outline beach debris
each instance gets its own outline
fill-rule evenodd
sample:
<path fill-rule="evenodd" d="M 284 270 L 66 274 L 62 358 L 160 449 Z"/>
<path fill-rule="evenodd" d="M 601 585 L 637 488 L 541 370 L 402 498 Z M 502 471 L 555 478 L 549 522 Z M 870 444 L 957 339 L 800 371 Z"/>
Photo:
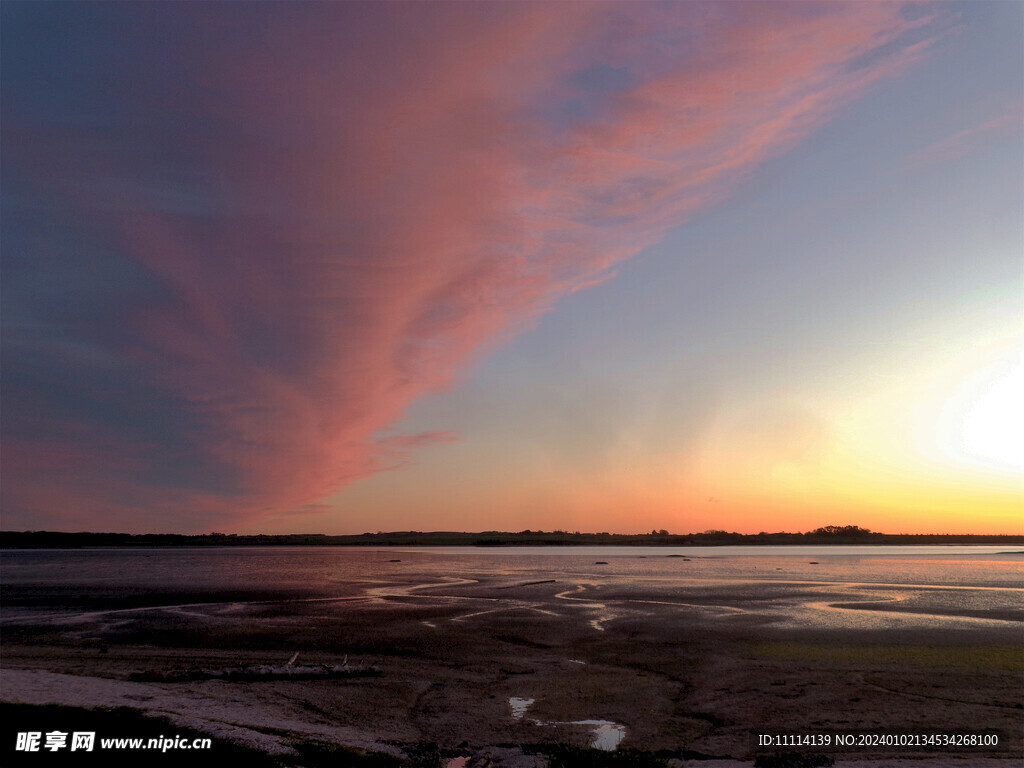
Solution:
<path fill-rule="evenodd" d="M 295 664 L 298 652 L 285 664 L 211 668 L 194 668 L 165 671 L 154 670 L 131 673 L 129 680 L 140 682 L 188 682 L 202 680 L 254 681 L 288 679 L 346 678 L 375 677 L 382 674 L 376 665 L 349 665 L 347 654 L 341 664 Z"/>
<path fill-rule="evenodd" d="M 606 565 L 609 563 L 606 561 L 595 561 L 595 563 L 593 564 L 600 565 Z"/>

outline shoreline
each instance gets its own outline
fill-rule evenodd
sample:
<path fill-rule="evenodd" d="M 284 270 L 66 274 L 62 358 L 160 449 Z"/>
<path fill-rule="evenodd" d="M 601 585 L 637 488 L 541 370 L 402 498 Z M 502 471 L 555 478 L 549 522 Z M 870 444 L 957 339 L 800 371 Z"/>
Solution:
<path fill-rule="evenodd" d="M 962 583 L 963 565 L 928 562 L 894 573 L 887 560 L 818 565 L 798 558 L 621 559 L 620 568 L 581 558 L 444 558 L 410 553 L 397 561 L 369 553 L 340 561 L 328 552 L 312 552 L 297 559 L 284 555 L 192 553 L 185 562 L 174 553 L 57 556 L 37 568 L 35 555 L 5 586 L 1 698 L 31 704 L 127 706 L 215 723 L 224 728 L 263 733 L 262 751 L 295 736 L 366 749 L 433 744 L 447 756 L 475 758 L 500 747 L 510 767 L 529 758 L 523 748 L 545 742 L 586 750 L 598 726 L 623 728 L 619 753 L 698 755 L 751 766 L 753 733 L 956 733 L 967 727 L 1001 736 L 999 753 L 831 753 L 838 765 L 954 765 L 1007 764 L 1023 755 L 1023 589 L 1014 586 L 1019 563 L 972 564 L 970 584 Z M 367 665 L 381 670 L 375 678 L 244 680 L 172 677 L 176 682 L 134 682 L 132 674 L 181 670 L 284 665 L 297 654 L 300 665 Z M 108 575 L 85 580 L 80 564 L 99 557 Z M 513 702 L 530 701 L 517 718 Z"/>
<path fill-rule="evenodd" d="M 729 547 L 785 546 L 789 547 L 988 546 L 1014 548 L 1024 547 L 1024 534 L 893 534 L 873 532 L 853 526 L 829 526 L 824 529 L 802 533 L 785 532 L 750 534 L 721 531 L 672 535 L 666 531 L 630 534 L 527 531 L 517 532 L 427 532 L 413 531 L 331 535 L 325 534 L 197 534 L 30 531 L 0 531 L 2 549 L 72 549 L 105 547 L 337 547 L 468 547 L 492 549 L 527 547 L 532 549 L 590 547 Z"/>

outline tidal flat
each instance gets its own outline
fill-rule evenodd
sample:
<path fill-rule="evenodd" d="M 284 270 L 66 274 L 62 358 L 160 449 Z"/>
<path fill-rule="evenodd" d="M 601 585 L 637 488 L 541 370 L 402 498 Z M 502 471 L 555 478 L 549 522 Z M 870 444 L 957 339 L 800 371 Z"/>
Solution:
<path fill-rule="evenodd" d="M 860 552 L 684 550 L 612 548 L 566 552 L 325 548 L 5 551 L 2 558 L 3 609 L 0 698 L 9 703 L 87 707 L 132 707 L 281 759 L 294 760 L 296 739 L 389 755 L 401 764 L 541 766 L 552 762 L 550 745 L 625 754 L 631 750 L 677 764 L 764 764 L 781 750 L 758 748 L 757 735 L 912 734 L 974 734 L 998 736 L 998 746 L 796 747 L 846 764 L 1011 765 L 1024 756 L 1024 555 L 972 548 L 906 552 L 877 546 Z M 140 683 L 140 674 L 289 664 L 356 665 L 378 669 L 380 675 L 233 680 L 204 678 Z"/>

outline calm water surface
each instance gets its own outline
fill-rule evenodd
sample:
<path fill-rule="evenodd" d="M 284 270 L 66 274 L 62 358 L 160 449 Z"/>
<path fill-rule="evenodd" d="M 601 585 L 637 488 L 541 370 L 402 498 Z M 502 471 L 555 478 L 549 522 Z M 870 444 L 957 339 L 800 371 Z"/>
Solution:
<path fill-rule="evenodd" d="M 5 550 L 0 553 L 0 582 L 7 589 L 21 585 L 101 587 L 117 585 L 166 589 L 294 589 L 331 592 L 346 584 L 406 582 L 411 578 L 506 576 L 549 578 L 612 577 L 623 579 L 746 581 L 805 581 L 975 587 L 1024 588 L 1024 551 L 1011 552 L 1005 547 L 952 546 L 948 547 L 837 547 L 752 546 L 746 547 L 647 547 L 483 548 L 461 547 L 409 548 L 326 547 L 267 548 L 120 548 L 76 550 Z"/>

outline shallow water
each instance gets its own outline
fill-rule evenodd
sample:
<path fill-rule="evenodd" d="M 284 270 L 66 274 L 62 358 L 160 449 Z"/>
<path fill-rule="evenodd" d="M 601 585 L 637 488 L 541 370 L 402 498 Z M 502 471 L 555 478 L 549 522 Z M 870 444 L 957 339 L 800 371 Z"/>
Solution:
<path fill-rule="evenodd" d="M 626 736 L 626 726 L 607 720 L 591 719 L 568 721 L 548 721 L 532 719 L 534 725 L 542 727 L 587 726 L 591 730 L 593 738 L 590 743 L 591 748 L 609 751 L 615 750 Z M 521 720 L 536 700 L 517 697 L 509 697 L 509 703 L 513 719 Z"/>
<path fill-rule="evenodd" d="M 576 721 L 572 724 L 583 725 L 590 725 L 594 726 L 594 739 L 591 744 L 592 748 L 604 750 L 613 750 L 617 748 L 626 735 L 626 727 L 609 721 L 599 720 L 585 720 L 583 721 Z"/>
<path fill-rule="evenodd" d="M 511 697 L 509 700 L 512 718 L 517 720 L 522 719 L 525 714 L 533 704 L 535 700 L 517 697 Z"/>
<path fill-rule="evenodd" d="M 156 586 L 253 586 L 254 580 L 269 587 L 312 587 L 343 583 L 360 583 L 413 570 L 443 574 L 477 568 L 498 573 L 567 572 L 644 576 L 695 572 L 720 578 L 756 577 L 768 579 L 831 574 L 866 581 L 1018 586 L 1024 583 L 1024 551 L 1011 552 L 1004 546 L 865 546 L 625 547 L 466 547 L 406 548 L 345 547 L 106 548 L 61 550 L 0 550 L 0 580 L 5 584 L 23 583 L 100 585 L 125 581 Z"/>
<path fill-rule="evenodd" d="M 83 621 L 159 607 L 161 611 L 225 618 L 248 613 L 261 602 L 323 603 L 326 611 L 351 601 L 385 610 L 400 605 L 444 605 L 459 612 L 454 616 L 421 618 L 429 629 L 445 621 L 473 622 L 512 610 L 540 615 L 578 617 L 597 633 L 625 615 L 668 609 L 695 612 L 705 619 L 729 622 L 753 615 L 792 625 L 847 628 L 926 625 L 947 627 L 1024 621 L 1024 555 L 996 547 L 756 547 L 674 548 L 638 547 L 570 548 L 453 548 L 421 549 L 316 547 L 50 550 L 7 550 L 0 557 L 0 580 L 5 591 L 4 622 L 16 619 L 27 611 L 37 617 L 48 608 Z"/>

